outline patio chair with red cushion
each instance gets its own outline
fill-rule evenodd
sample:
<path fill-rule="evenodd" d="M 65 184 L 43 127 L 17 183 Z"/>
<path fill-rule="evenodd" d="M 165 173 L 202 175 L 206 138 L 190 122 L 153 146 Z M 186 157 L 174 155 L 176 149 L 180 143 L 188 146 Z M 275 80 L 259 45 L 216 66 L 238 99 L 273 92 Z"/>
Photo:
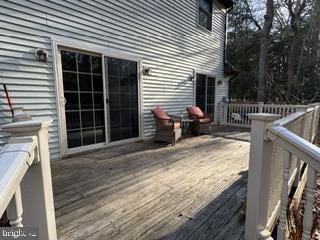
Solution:
<path fill-rule="evenodd" d="M 211 134 L 211 126 L 212 120 L 209 115 L 208 115 L 202 111 L 199 107 L 195 106 L 191 106 L 186 109 L 188 113 L 190 119 L 194 120 L 193 121 L 191 124 L 191 128 L 192 134 L 197 135 L 197 136 L 204 133 L 207 134 Z"/>
<path fill-rule="evenodd" d="M 152 112 L 155 119 L 156 128 L 155 139 L 157 141 L 162 141 L 167 142 L 173 145 L 176 145 L 176 141 L 180 139 L 182 135 L 181 124 L 181 119 L 182 118 L 167 114 L 162 108 L 159 106 L 150 111 Z"/>

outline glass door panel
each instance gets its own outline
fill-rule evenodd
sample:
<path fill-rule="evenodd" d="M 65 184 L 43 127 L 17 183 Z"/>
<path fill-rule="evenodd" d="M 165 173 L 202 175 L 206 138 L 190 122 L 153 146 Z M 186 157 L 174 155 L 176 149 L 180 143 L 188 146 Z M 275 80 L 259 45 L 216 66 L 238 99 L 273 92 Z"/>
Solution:
<path fill-rule="evenodd" d="M 201 110 L 205 112 L 206 110 L 206 75 L 202 74 L 197 74 L 196 77 L 196 106 L 198 106 Z"/>
<path fill-rule="evenodd" d="M 66 102 L 65 108 L 66 126 L 68 149 L 78 147 L 105 142 L 105 122 L 103 88 L 102 65 L 102 61 L 101 57 L 89 54 L 85 54 L 77 51 L 61 50 L 61 57 L 63 81 L 64 95 Z"/>
<path fill-rule="evenodd" d="M 215 101 L 215 78 L 213 77 L 208 76 L 204 74 L 197 74 L 196 77 L 196 106 L 201 107 L 199 108 L 208 114 L 213 118 L 214 117 Z"/>
<path fill-rule="evenodd" d="M 110 132 L 110 142 L 133 138 L 139 136 L 138 103 L 138 83 L 137 62 L 114 58 L 106 58 L 108 82 L 109 104 Z"/>
<path fill-rule="evenodd" d="M 208 77 L 207 80 L 207 112 L 211 117 L 213 120 L 215 108 L 215 78 L 212 77 Z"/>

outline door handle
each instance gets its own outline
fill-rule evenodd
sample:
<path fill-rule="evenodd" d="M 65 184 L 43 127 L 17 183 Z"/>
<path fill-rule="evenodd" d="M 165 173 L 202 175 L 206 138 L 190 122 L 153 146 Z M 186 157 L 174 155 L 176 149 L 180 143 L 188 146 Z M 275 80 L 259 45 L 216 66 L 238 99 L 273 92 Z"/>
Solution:
<path fill-rule="evenodd" d="M 66 98 L 63 96 L 61 96 L 61 102 L 63 106 L 65 106 L 67 102 Z"/>

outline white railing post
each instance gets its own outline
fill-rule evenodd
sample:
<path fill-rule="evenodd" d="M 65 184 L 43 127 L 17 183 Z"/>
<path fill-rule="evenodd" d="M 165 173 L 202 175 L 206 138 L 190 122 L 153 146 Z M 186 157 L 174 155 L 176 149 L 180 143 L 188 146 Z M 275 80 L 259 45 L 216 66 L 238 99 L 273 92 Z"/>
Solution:
<path fill-rule="evenodd" d="M 22 122 L 5 125 L 1 128 L 5 131 L 9 132 L 14 136 L 37 136 L 38 148 L 37 150 L 39 155 L 39 159 L 35 159 L 34 163 L 27 172 L 21 184 L 22 200 L 24 208 L 23 221 L 23 225 L 27 227 L 38 227 L 40 236 L 39 239 L 44 240 L 57 240 L 55 217 L 51 174 L 48 143 L 48 129 L 52 121 L 41 122 L 37 121 L 25 121 L 27 122 Z"/>
<path fill-rule="evenodd" d="M 220 102 L 218 104 L 218 125 L 221 125 L 222 124 L 222 120 L 223 108 L 223 104 L 224 103 Z"/>
<path fill-rule="evenodd" d="M 320 105 L 319 105 L 320 103 L 314 103 L 309 105 L 311 106 L 309 107 L 313 107 L 314 109 L 312 122 L 311 139 L 314 143 L 315 142 L 318 134 L 319 120 L 319 109 Z"/>
<path fill-rule="evenodd" d="M 219 117 L 218 124 L 221 125 L 225 125 L 227 122 L 227 112 L 228 104 L 222 102 L 220 103 L 219 104 Z"/>
<path fill-rule="evenodd" d="M 268 217 L 267 217 L 269 193 L 271 190 L 269 186 L 270 180 L 270 174 L 271 168 L 269 163 L 271 162 L 273 147 L 273 142 L 266 140 L 266 131 L 267 125 L 279 119 L 281 115 L 275 114 L 267 114 L 259 113 L 257 114 L 249 114 L 249 118 L 251 119 L 251 143 L 250 150 L 249 171 L 248 184 L 246 217 L 245 240 L 254 240 L 259 238 L 268 239 L 268 234 L 266 234 L 266 229 Z"/>

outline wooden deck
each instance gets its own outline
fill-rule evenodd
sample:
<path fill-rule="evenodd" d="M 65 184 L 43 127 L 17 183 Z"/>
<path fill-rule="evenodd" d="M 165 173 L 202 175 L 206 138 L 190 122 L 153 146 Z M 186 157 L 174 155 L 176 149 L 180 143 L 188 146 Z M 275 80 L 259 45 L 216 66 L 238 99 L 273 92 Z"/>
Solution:
<path fill-rule="evenodd" d="M 142 239 L 170 239 L 174 240 L 191 239 L 199 240 L 204 239 L 242 239 L 244 231 L 244 221 L 240 219 L 239 213 L 245 199 L 249 146 L 248 142 L 220 137 L 202 136 L 183 140 L 174 147 L 169 147 L 159 144 L 151 143 L 147 144 L 139 143 L 128 144 L 117 147 L 109 148 L 88 154 L 53 162 L 52 167 L 56 214 L 59 240 L 92 239 L 115 239 L 119 240 Z"/>

